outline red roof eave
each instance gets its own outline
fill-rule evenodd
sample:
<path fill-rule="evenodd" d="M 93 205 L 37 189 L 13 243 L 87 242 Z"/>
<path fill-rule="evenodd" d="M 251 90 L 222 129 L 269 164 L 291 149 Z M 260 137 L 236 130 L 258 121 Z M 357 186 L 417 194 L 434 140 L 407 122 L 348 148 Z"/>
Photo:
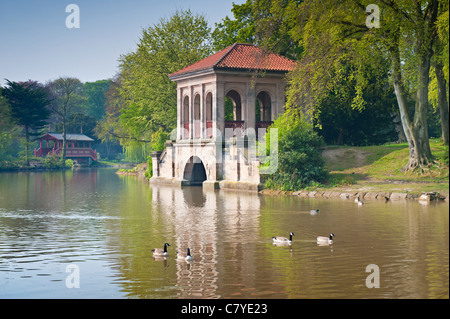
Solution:
<path fill-rule="evenodd" d="M 179 76 L 203 71 L 212 69 L 215 70 L 255 70 L 281 72 L 288 72 L 293 69 L 295 65 L 295 61 L 289 59 L 283 56 L 265 51 L 255 45 L 236 43 L 210 56 L 171 74 L 169 74 L 169 78 L 173 79 Z"/>

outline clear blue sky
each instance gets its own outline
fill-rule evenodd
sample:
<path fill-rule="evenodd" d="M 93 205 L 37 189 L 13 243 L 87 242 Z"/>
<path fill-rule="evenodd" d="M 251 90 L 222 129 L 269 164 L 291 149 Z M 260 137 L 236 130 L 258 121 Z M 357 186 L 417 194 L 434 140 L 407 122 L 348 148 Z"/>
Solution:
<path fill-rule="evenodd" d="M 84 83 L 113 77 L 117 73 L 118 59 L 121 55 L 135 50 L 143 29 L 158 23 L 160 18 L 169 18 L 176 10 L 187 9 L 206 16 L 212 28 L 226 16 L 231 16 L 232 3 L 241 4 L 246 0 L 66 0 L 0 0 L 0 86 L 5 86 L 5 78 L 14 81 L 24 81 L 30 79 L 44 83 L 62 76 L 78 77 Z M 66 28 L 66 18 L 71 14 L 64 12 L 68 4 L 77 4 L 80 10 L 80 29 Z"/>

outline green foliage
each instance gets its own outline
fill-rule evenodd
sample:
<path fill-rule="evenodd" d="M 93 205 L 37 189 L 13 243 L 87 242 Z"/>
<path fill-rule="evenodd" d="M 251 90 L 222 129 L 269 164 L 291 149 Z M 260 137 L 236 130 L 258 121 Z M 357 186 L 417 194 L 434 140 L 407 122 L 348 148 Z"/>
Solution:
<path fill-rule="evenodd" d="M 66 159 L 65 162 L 65 167 L 68 168 L 72 168 L 74 164 L 74 161 L 70 159 Z"/>
<path fill-rule="evenodd" d="M 161 19 L 158 23 L 143 30 L 136 51 L 122 56 L 120 60 L 120 74 L 111 84 L 107 97 L 107 116 L 101 120 L 96 129 L 98 136 L 104 140 L 117 139 L 125 149 L 127 159 L 135 161 L 145 161 L 152 149 L 159 149 L 164 146 L 165 139 L 176 126 L 177 104 L 176 83 L 170 80 L 168 75 L 204 58 L 212 54 L 210 31 L 205 17 L 194 14 L 188 11 L 178 11 L 168 19 Z"/>
<path fill-rule="evenodd" d="M 121 124 L 129 136 L 139 139 L 147 138 L 161 127 L 168 133 L 176 126 L 176 83 L 171 81 L 168 75 L 211 54 L 210 41 L 210 31 L 206 19 L 202 16 L 193 14 L 189 11 L 178 11 L 169 19 L 161 19 L 159 23 L 144 30 L 136 51 L 121 57 L 120 61 L 121 81 L 119 92 L 125 103 L 120 111 L 120 118 Z"/>
<path fill-rule="evenodd" d="M 65 167 L 65 163 L 62 159 L 61 156 L 55 153 L 49 153 L 45 158 L 43 162 L 43 166 L 50 169 L 61 168 Z"/>
<path fill-rule="evenodd" d="M 263 47 L 272 52 L 278 53 L 293 59 L 299 59 L 302 51 L 296 36 L 296 31 L 298 28 L 298 22 L 299 0 L 248 0 L 244 3 L 239 5 L 234 3 L 231 10 L 233 14 L 234 20 L 226 16 L 220 23 L 216 23 L 215 28 L 212 34 L 214 49 L 217 51 L 235 43 L 252 43 Z"/>
<path fill-rule="evenodd" d="M 14 124 L 11 115 L 10 107 L 5 97 L 3 97 L 1 93 L 2 89 L 0 87 L 0 168 L 10 166 L 17 157 L 18 152 L 21 150 L 19 141 L 20 131 L 19 127 Z"/>
<path fill-rule="evenodd" d="M 50 113 L 47 107 L 50 103 L 49 97 L 46 91 L 42 85 L 35 81 L 17 82 L 7 80 L 7 86 L 2 91 L 2 95 L 8 100 L 10 107 L 10 115 L 14 122 L 30 131 L 29 134 L 41 128 L 47 123 Z"/>
<path fill-rule="evenodd" d="M 317 133 L 313 131 L 312 126 L 299 112 L 290 111 L 285 113 L 276 120 L 273 126 L 278 129 L 278 167 L 276 173 L 268 176 L 266 180 L 266 188 L 286 190 L 298 190 L 325 180 L 327 173 L 324 167 L 324 161 L 321 155 L 321 149 L 324 145 L 323 139 Z"/>
<path fill-rule="evenodd" d="M 101 119 L 105 114 L 105 106 L 106 98 L 105 94 L 109 90 L 112 80 L 100 80 L 93 82 L 87 82 L 83 84 L 82 94 L 86 99 L 83 105 L 83 113 L 97 120 Z"/>
<path fill-rule="evenodd" d="M 134 162 L 135 163 L 139 163 L 144 162 L 151 153 L 152 151 L 151 147 L 149 143 L 142 143 L 135 141 L 130 141 L 124 146 L 125 152 L 125 157 L 126 161 Z"/>
<path fill-rule="evenodd" d="M 241 5 L 233 3 L 231 11 L 233 13 L 234 19 L 232 19 L 227 16 L 219 23 L 215 23 L 215 29 L 212 34 L 213 44 L 215 51 L 221 50 L 235 43 L 257 43 L 255 24 L 255 13 L 253 9 L 253 4 L 251 0 L 248 0 Z"/>
<path fill-rule="evenodd" d="M 14 82 L 7 80 L 7 86 L 2 89 L 1 93 L 7 100 L 10 107 L 8 111 L 3 107 L 4 111 L 12 121 L 13 123 L 23 127 L 25 138 L 25 148 L 24 152 L 25 164 L 29 166 L 29 147 L 31 137 L 39 134 L 37 131 L 45 125 L 50 115 L 50 111 L 46 108 L 51 102 L 48 93 L 41 84 L 35 81 L 19 82 Z M 4 137 L 8 135 L 7 133 Z"/>
<path fill-rule="evenodd" d="M 151 178 L 153 174 L 152 163 L 152 158 L 153 157 L 149 156 L 147 158 L 147 169 L 144 174 L 144 177 L 148 179 L 150 179 Z"/>
<path fill-rule="evenodd" d="M 166 132 L 161 128 L 156 131 L 156 132 L 152 134 L 152 140 L 151 145 L 150 145 L 153 151 L 163 151 L 165 147 L 165 143 L 169 138 L 169 133 Z"/>

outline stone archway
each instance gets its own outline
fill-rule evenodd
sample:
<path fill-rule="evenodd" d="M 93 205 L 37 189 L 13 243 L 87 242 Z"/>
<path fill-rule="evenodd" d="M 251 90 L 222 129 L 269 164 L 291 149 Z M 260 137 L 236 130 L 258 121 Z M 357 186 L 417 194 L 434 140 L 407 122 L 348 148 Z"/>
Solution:
<path fill-rule="evenodd" d="M 192 186 L 201 186 L 203 182 L 207 180 L 206 170 L 204 165 L 200 158 L 196 156 L 191 156 L 187 162 L 184 169 L 183 179 L 188 182 L 185 184 Z"/>

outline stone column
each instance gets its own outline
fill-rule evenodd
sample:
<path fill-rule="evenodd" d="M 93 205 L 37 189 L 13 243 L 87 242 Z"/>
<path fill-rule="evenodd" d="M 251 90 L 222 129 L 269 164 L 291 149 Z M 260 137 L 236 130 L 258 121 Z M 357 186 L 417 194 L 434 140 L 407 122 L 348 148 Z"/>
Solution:
<path fill-rule="evenodd" d="M 256 131 L 256 121 L 255 116 L 256 118 L 255 110 L 256 104 L 255 85 L 250 81 L 248 82 L 247 83 L 246 104 L 247 112 L 245 120 L 246 125 L 245 129 L 252 129 Z"/>

